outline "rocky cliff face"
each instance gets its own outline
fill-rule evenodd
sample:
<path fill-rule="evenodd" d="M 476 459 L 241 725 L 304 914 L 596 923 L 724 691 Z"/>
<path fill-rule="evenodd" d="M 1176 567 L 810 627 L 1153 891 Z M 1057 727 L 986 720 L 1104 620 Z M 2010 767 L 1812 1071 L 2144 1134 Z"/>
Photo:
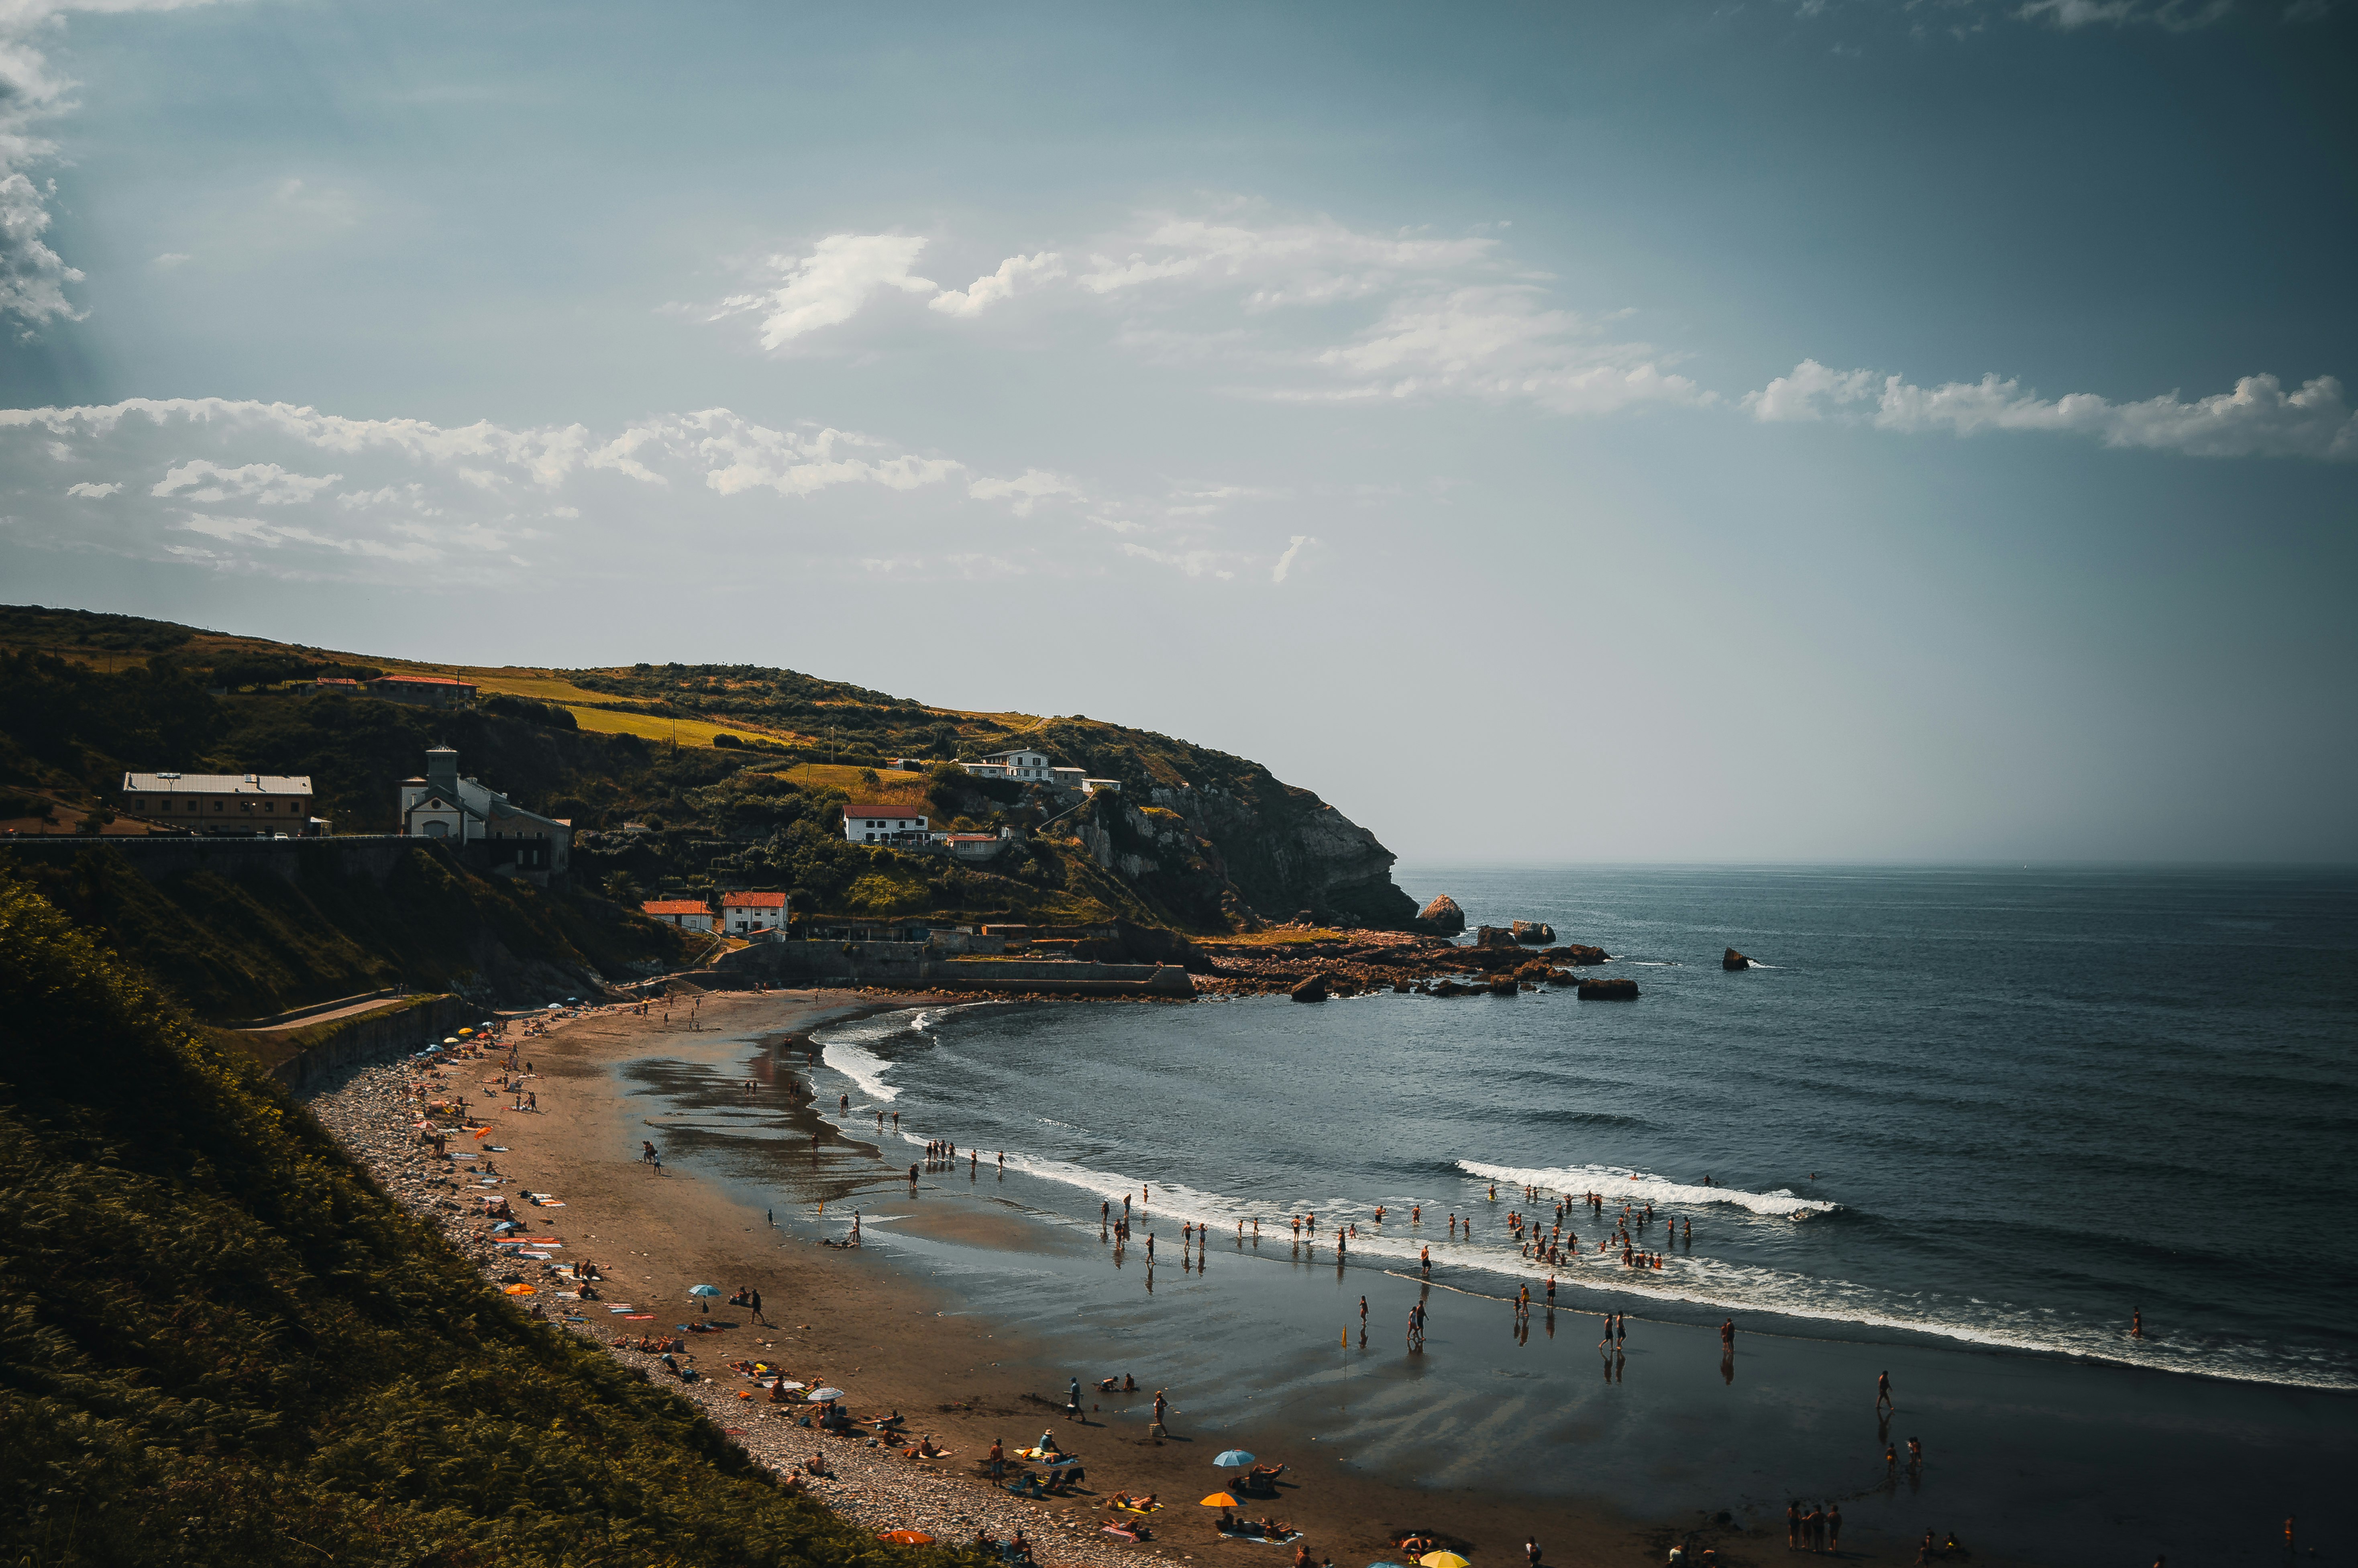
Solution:
<path fill-rule="evenodd" d="M 1251 922 L 1290 920 L 1306 909 L 1324 923 L 1339 917 L 1363 925 L 1402 926 L 1416 916 L 1415 904 L 1390 880 L 1395 857 L 1369 832 L 1308 791 L 1292 789 L 1257 769 L 1260 787 L 1156 784 L 1134 795 L 1098 795 L 1081 817 L 1078 833 L 1100 866 L 1129 880 L 1144 898 L 1184 924 L 1201 928 Z"/>

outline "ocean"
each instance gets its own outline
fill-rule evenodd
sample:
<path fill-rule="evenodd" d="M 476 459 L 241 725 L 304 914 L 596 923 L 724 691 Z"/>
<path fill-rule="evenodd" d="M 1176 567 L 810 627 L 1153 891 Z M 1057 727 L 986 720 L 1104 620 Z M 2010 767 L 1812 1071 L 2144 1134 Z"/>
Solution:
<path fill-rule="evenodd" d="M 1357 1226 L 1350 1266 L 1408 1272 L 1429 1247 L 1437 1281 L 1502 1297 L 1553 1276 L 1565 1310 L 1620 1306 L 1675 1321 L 1804 1324 L 1827 1338 L 1933 1340 L 2266 1385 L 2358 1390 L 2358 1338 L 2350 1322 L 2358 1236 L 2342 1213 L 2358 1128 L 2358 874 L 2292 870 L 1409 867 L 1400 880 L 1419 900 L 1448 892 L 1475 923 L 1547 920 L 1562 941 L 1601 945 L 1643 993 L 1635 1002 L 1580 1001 L 1563 990 L 1443 1000 L 1388 993 L 1306 1006 L 1276 997 L 1173 1006 L 988 1005 L 902 1010 L 823 1029 L 822 1109 L 863 1138 L 896 1111 L 906 1144 L 944 1137 L 1028 1177 L 1022 1204 L 1041 1222 L 1095 1230 L 1106 1202 L 1171 1255 L 1184 1225 L 1292 1243 L 1291 1217 L 1315 1214 L 1322 1258 L 1336 1226 Z M 1652 1206 L 1636 1244 L 1665 1254 L 1661 1270 L 1633 1271 L 1596 1247 L 1612 1223 L 1584 1203 L 1563 1217 L 1582 1252 L 1560 1268 L 1526 1260 L 1504 1219 L 1510 1209 L 1554 1224 L 1558 1195 L 1593 1193 L 1607 1216 Z M 1724 972 L 1729 945 L 1761 967 Z"/>

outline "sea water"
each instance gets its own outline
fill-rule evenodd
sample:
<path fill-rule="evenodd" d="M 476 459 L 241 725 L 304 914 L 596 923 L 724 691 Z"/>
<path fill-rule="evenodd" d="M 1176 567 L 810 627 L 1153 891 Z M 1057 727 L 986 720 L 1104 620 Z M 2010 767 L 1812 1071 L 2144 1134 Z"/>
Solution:
<path fill-rule="evenodd" d="M 1095 1228 L 1104 1204 L 1173 1250 L 1183 1223 L 1291 1241 L 1293 1217 L 1313 1214 L 1322 1251 L 1349 1225 L 1352 1266 L 1410 1271 L 1429 1247 L 1437 1279 L 1502 1295 L 1553 1276 L 1566 1308 L 1637 1295 L 1674 1319 L 1776 1314 L 1838 1337 L 1921 1336 L 2263 1383 L 2358 1389 L 2350 1307 L 2358 1254 L 2344 1210 L 2358 1130 L 2358 877 L 2343 871 L 1790 868 L 1432 869 L 1402 873 L 1415 897 L 1451 892 L 1474 921 L 1548 920 L 1561 941 L 1601 945 L 1642 992 L 1635 1002 L 1582 1002 L 1562 989 L 1445 1000 L 1386 993 L 1308 1006 L 1275 997 L 1172 1006 L 985 1005 L 904 1010 L 823 1029 L 823 1108 L 849 1095 L 847 1128 L 872 1138 L 881 1108 L 910 1142 L 939 1137 L 1026 1174 L 1040 1218 Z M 1552 1225 L 1559 1195 L 1596 1194 L 1563 1217 L 1581 1252 L 1556 1269 L 1526 1260 L 1504 1220 L 1510 1209 Z M 1635 1238 L 1666 1266 L 1636 1271 L 1597 1248 L 1626 1204 L 1654 1214 Z M 1760 967 L 1724 972 L 1729 945 Z"/>

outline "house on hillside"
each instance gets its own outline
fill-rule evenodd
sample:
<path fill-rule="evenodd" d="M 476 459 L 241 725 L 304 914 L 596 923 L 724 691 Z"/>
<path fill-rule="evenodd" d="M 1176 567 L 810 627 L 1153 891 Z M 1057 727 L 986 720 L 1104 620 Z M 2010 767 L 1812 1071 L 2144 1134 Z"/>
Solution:
<path fill-rule="evenodd" d="M 363 694 L 362 683 L 352 677 L 322 677 L 314 678 L 311 687 L 311 696 L 351 696 Z"/>
<path fill-rule="evenodd" d="M 568 872 L 573 831 L 570 820 L 549 817 L 520 806 L 501 793 L 458 773 L 458 752 L 438 746 L 427 752 L 427 774 L 405 781 L 400 787 L 401 835 L 441 840 L 457 847 L 482 846 L 467 856 L 494 871 L 522 875 L 545 886 L 548 877 Z"/>
<path fill-rule="evenodd" d="M 449 677 L 407 674 L 382 676 L 367 683 L 367 695 L 410 705 L 449 708 L 471 707 L 476 698 L 477 686 Z"/>
<path fill-rule="evenodd" d="M 652 918 L 688 930 L 709 932 L 714 929 L 714 915 L 708 905 L 701 900 L 657 900 L 642 903 L 642 913 Z"/>
<path fill-rule="evenodd" d="M 745 935 L 783 928 L 786 918 L 786 894 L 777 892 L 732 892 L 720 894 L 721 929 L 730 935 Z"/>
<path fill-rule="evenodd" d="M 121 811 L 125 815 L 206 834 L 325 836 L 328 823 L 308 814 L 316 802 L 309 775 L 216 774 L 168 772 L 152 773 L 125 772 L 121 789 Z"/>
<path fill-rule="evenodd" d="M 990 754 L 979 762 L 960 763 L 966 772 L 976 776 L 1003 779 L 1022 783 L 1051 784 L 1055 781 L 1048 756 L 1035 751 L 1018 749 Z"/>
<path fill-rule="evenodd" d="M 846 804 L 844 826 L 846 838 L 855 843 L 913 845 L 928 843 L 928 817 L 909 805 L 889 802 L 852 801 Z"/>

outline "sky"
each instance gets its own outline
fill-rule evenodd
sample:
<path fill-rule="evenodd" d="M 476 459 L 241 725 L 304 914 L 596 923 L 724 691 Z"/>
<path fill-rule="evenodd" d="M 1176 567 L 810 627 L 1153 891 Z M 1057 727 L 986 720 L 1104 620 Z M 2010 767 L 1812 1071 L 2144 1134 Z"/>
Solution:
<path fill-rule="evenodd" d="M 310 0 L 0 0 L 0 600 L 126 611 L 309 644 L 452 663 L 779 665 L 945 706 L 1110 719 L 1261 761 L 1421 861 L 2358 860 L 2358 0 L 1817 0 L 1524 5 L 330 5 Z"/>

